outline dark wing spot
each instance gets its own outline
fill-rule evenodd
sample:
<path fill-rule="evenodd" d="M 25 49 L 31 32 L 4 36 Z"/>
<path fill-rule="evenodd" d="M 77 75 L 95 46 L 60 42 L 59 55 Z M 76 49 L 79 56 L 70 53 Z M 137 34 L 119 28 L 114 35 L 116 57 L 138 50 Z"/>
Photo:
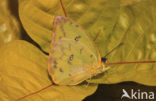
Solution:
<path fill-rule="evenodd" d="M 79 25 L 76 25 L 76 27 L 79 27 Z"/>
<path fill-rule="evenodd" d="M 55 59 L 53 63 L 56 65 L 57 65 L 57 61 Z"/>
<path fill-rule="evenodd" d="M 60 68 L 59 71 L 62 72 L 64 71 Z"/>
<path fill-rule="evenodd" d="M 68 64 L 71 64 L 71 60 L 72 61 L 74 57 L 73 53 L 69 58 L 68 62 L 67 60 Z"/>
<path fill-rule="evenodd" d="M 69 74 L 67 75 L 71 76 L 71 74 Z"/>
<path fill-rule="evenodd" d="M 80 36 L 76 36 L 75 39 L 75 41 L 80 41 L 78 40 L 82 37 Z"/>
<path fill-rule="evenodd" d="M 94 56 L 91 54 L 90 57 L 91 58 Z"/>
<path fill-rule="evenodd" d="M 71 62 L 73 59 L 74 55 L 72 54 L 69 59 Z"/>
<path fill-rule="evenodd" d="M 55 65 L 54 63 L 53 68 L 57 68 L 56 63 Z"/>
<path fill-rule="evenodd" d="M 71 64 L 71 61 L 70 60 L 66 61 L 69 63 L 67 64 Z"/>
<path fill-rule="evenodd" d="M 53 68 L 57 68 L 57 61 L 55 60 L 52 62 L 54 63 Z"/>

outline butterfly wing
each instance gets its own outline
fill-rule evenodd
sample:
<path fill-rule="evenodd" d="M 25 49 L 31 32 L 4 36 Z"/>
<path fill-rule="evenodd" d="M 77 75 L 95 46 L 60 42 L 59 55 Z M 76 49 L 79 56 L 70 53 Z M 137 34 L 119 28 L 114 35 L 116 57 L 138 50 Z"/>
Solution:
<path fill-rule="evenodd" d="M 57 16 L 54 21 L 53 32 L 54 32 L 52 38 L 51 49 L 49 57 L 49 63 L 48 61 L 49 67 L 49 73 L 56 84 L 63 85 L 75 85 L 91 77 L 95 74 L 95 75 L 98 73 L 101 62 L 100 56 L 98 51 L 95 47 L 93 43 L 89 38 L 89 37 L 78 25 L 68 18 L 60 16 Z"/>

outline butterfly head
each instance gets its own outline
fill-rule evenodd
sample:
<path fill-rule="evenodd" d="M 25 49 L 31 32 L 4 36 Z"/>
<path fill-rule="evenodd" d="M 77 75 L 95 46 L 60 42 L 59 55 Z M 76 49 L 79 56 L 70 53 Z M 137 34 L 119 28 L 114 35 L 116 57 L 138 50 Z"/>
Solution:
<path fill-rule="evenodd" d="M 106 59 L 107 58 L 102 58 L 101 61 L 102 59 L 101 67 L 99 68 L 101 73 L 110 69 L 111 68 L 105 65 Z"/>
<path fill-rule="evenodd" d="M 107 60 L 107 58 L 103 57 L 102 56 L 101 60 L 104 64 Z"/>

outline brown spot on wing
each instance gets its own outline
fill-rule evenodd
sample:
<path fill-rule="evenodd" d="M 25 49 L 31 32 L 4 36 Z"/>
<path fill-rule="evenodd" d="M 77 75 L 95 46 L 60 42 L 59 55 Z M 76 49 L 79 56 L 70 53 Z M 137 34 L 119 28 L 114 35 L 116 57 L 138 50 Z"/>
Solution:
<path fill-rule="evenodd" d="M 77 27 L 79 27 L 78 23 L 76 26 Z"/>
<path fill-rule="evenodd" d="M 66 62 L 71 65 L 71 61 L 69 60 Z"/>
<path fill-rule="evenodd" d="M 56 63 L 55 65 L 54 63 L 53 68 L 57 68 Z"/>
<path fill-rule="evenodd" d="M 56 65 L 57 65 L 57 61 L 55 60 L 52 62 Z"/>
<path fill-rule="evenodd" d="M 76 36 L 75 39 L 75 41 L 80 41 L 78 40 L 82 37 L 80 36 Z"/>
<path fill-rule="evenodd" d="M 72 61 L 74 57 L 73 53 L 69 58 L 68 62 L 67 60 L 68 64 L 72 65 L 71 64 L 71 60 Z"/>
<path fill-rule="evenodd" d="M 60 68 L 59 71 L 62 72 L 63 72 L 62 68 Z"/>
<path fill-rule="evenodd" d="M 72 61 L 74 56 L 73 53 L 69 58 L 70 61 Z"/>
<path fill-rule="evenodd" d="M 71 74 L 69 74 L 67 75 L 71 76 Z"/>
<path fill-rule="evenodd" d="M 53 68 L 57 68 L 57 64 L 58 64 L 56 60 L 54 60 L 53 63 L 54 63 Z"/>

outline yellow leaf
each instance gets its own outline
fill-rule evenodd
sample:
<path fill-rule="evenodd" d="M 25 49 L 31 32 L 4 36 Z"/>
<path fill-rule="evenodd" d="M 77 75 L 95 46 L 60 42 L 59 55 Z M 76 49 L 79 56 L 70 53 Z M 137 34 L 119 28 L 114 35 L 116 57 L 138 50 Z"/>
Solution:
<path fill-rule="evenodd" d="M 100 33 L 95 42 L 100 51 L 101 56 L 106 56 L 104 55 L 117 45 L 123 41 L 124 45 L 115 51 L 111 53 L 108 57 L 108 62 L 133 61 L 148 60 L 156 60 L 155 51 L 155 34 L 156 36 L 155 30 L 156 16 L 154 12 L 156 10 L 155 6 L 156 4 L 154 0 L 145 0 L 138 2 L 128 1 L 130 2 L 125 2 L 124 6 L 120 0 L 95 0 L 84 0 L 86 1 L 81 0 L 77 0 L 71 1 L 67 0 L 63 0 L 68 16 L 74 20 L 79 24 L 90 34 L 93 39 L 95 38 L 97 33 Z M 31 37 L 33 39 L 47 52 L 49 52 L 49 49 L 51 40 L 52 28 L 51 28 L 53 21 L 53 15 L 63 15 L 61 12 L 61 8 L 59 2 L 54 2 L 54 4 L 48 0 L 44 3 L 40 1 L 33 0 L 29 1 L 25 0 L 20 0 L 19 5 L 20 17 L 25 29 Z M 133 64 L 135 65 L 129 65 L 111 66 L 112 70 L 111 68 L 106 74 L 99 77 L 99 79 L 89 81 L 95 83 L 114 83 L 126 81 L 133 81 L 149 85 L 156 85 L 155 79 L 153 77 L 155 76 L 154 71 L 151 75 L 152 68 L 156 66 L 153 64 L 145 64 L 139 65 Z M 142 74 L 140 75 L 137 74 L 138 70 Z M 52 4 L 52 9 L 48 6 Z M 142 75 L 146 80 L 142 79 Z"/>
<path fill-rule="evenodd" d="M 59 0 L 44 0 L 44 2 L 40 0 L 19 0 L 19 15 L 23 25 L 25 29 L 32 39 L 38 43 L 41 47 L 41 48 L 47 52 L 49 52 L 50 43 L 51 41 L 52 27 L 54 15 L 53 10 L 55 8 L 56 4 Z"/>
<path fill-rule="evenodd" d="M 120 4 L 119 0 L 114 0 L 110 1 L 106 0 L 95 0 L 85 0 L 86 1 L 80 0 L 73 0 L 75 1 L 67 0 L 63 0 L 63 3 L 65 6 L 68 16 L 84 27 L 87 32 L 94 38 L 99 31 L 102 33 L 98 36 L 101 37 L 106 37 L 111 31 L 116 21 Z M 54 16 L 60 15 L 64 16 L 59 0 L 44 0 L 44 3 L 39 0 L 19 0 L 19 12 L 20 18 L 25 29 L 32 39 L 38 43 L 44 51 L 49 52 L 50 45 L 52 32 L 52 28 L 53 20 Z M 101 42 L 101 38 L 99 42 L 98 40 L 97 43 Z M 99 40 L 99 39 L 100 38 L 96 39 Z M 103 38 L 102 41 L 104 40 Z"/>
<path fill-rule="evenodd" d="M 16 39 L 20 39 L 20 28 L 19 23 L 12 13 L 11 10 L 8 5 L 9 5 L 9 1 L 7 0 L 1 0 L 0 3 L 0 47 L 5 43 L 7 43 L 11 41 Z"/>
<path fill-rule="evenodd" d="M 142 2 L 144 0 L 121 0 L 120 4 L 121 6 L 125 6 L 135 4 L 139 2 Z"/>
<path fill-rule="evenodd" d="M 52 83 L 52 82 L 48 75 L 47 68 L 47 56 L 39 50 L 39 49 L 27 42 L 17 40 L 19 41 L 14 41 L 9 43 L 2 47 L 0 51 L 1 55 L 0 60 L 0 92 L 1 98 L 0 96 L 0 101 L 13 101 L 18 98 L 38 90 Z M 24 99 L 21 101 L 74 101 L 80 101 L 86 97 L 87 96 L 91 94 L 96 90 L 97 86 L 98 85 L 94 85 L 80 84 L 82 85 L 72 86 L 60 86 L 54 85 L 41 92 L 37 94 L 35 94 Z"/>
<path fill-rule="evenodd" d="M 120 42 L 124 44 L 121 47 L 117 49 L 108 56 L 108 61 L 106 62 L 114 62 L 129 61 L 154 60 L 156 61 L 156 26 L 155 28 L 156 20 L 156 14 L 154 13 L 156 10 L 156 2 L 153 0 L 148 0 L 146 1 L 140 2 L 134 5 L 125 6 L 120 8 L 120 14 L 112 32 L 113 33 L 109 35 L 109 38 L 107 42 L 103 43 L 103 47 L 106 43 L 107 46 L 107 52 L 113 48 L 113 45 Z M 98 79 L 94 79 L 88 82 L 93 83 L 108 83 L 108 84 L 121 82 L 126 81 L 132 81 L 148 85 L 156 85 L 156 78 L 155 80 L 156 72 L 156 63 L 152 64 L 144 64 L 118 65 L 110 66 L 111 68 L 110 70 L 103 74 L 99 75 Z M 106 50 L 106 49 L 105 49 L 101 47 L 101 51 Z"/>

